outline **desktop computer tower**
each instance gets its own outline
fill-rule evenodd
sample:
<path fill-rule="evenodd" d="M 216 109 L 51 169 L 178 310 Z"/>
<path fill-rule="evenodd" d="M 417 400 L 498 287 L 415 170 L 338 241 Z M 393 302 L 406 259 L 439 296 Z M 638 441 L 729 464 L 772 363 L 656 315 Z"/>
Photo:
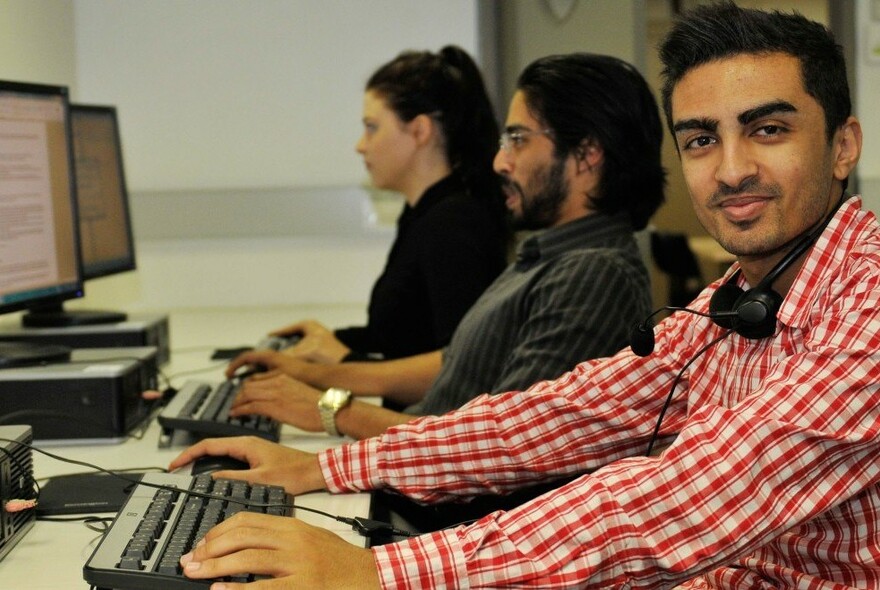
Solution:
<path fill-rule="evenodd" d="M 76 325 L 61 327 L 26 327 L 19 324 L 0 324 L 0 341 L 26 341 L 47 344 L 63 345 L 75 349 L 130 347 L 155 347 L 157 351 L 157 361 L 162 366 L 170 360 L 169 327 L 168 316 L 155 314 L 141 315 L 133 314 L 125 321 L 117 323 Z"/>
<path fill-rule="evenodd" d="M 55 444 L 112 443 L 123 441 L 134 428 L 142 424 L 150 414 L 155 403 L 143 400 L 141 394 L 146 389 L 155 389 L 157 385 L 157 350 L 152 347 L 132 348 L 84 349 L 73 351 L 69 362 L 53 363 L 37 366 L 14 368 L 0 370 L 0 424 L 28 424 L 32 427 L 34 440 L 42 443 Z"/>
<path fill-rule="evenodd" d="M 80 362 L 111 363 L 115 361 L 134 360 L 140 362 L 136 381 L 141 391 L 148 389 L 155 389 L 159 387 L 158 379 L 160 372 L 160 361 L 159 350 L 153 346 L 142 346 L 140 347 L 94 348 L 75 349 L 71 353 L 70 362 Z"/>
<path fill-rule="evenodd" d="M 15 441 L 29 445 L 32 443 L 32 432 L 30 426 L 18 425 L 0 426 L 0 443 L 0 497 L 0 506 L 4 506 L 11 499 L 34 499 L 34 481 L 32 449 L 6 440 Z M 35 521 L 35 510 L 29 509 L 17 512 L 9 512 L 0 509 L 0 560 L 7 555 L 33 525 Z"/>

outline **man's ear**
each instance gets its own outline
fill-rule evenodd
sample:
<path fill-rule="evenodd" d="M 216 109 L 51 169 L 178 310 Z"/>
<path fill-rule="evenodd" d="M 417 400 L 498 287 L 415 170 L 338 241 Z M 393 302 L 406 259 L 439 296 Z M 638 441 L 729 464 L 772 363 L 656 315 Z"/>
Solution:
<path fill-rule="evenodd" d="M 604 152 L 601 146 L 595 140 L 584 139 L 575 150 L 574 154 L 578 172 L 592 172 L 600 167 L 604 159 Z"/>
<path fill-rule="evenodd" d="M 840 180 L 847 178 L 858 162 L 860 156 L 862 143 L 862 131 L 858 120 L 851 116 L 836 132 L 833 140 L 834 158 L 834 166 L 833 171 L 835 179 Z"/>

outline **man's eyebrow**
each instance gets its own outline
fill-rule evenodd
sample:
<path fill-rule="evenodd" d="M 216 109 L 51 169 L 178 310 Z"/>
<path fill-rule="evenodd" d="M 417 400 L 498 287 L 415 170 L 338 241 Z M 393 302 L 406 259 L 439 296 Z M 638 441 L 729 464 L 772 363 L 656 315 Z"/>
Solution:
<path fill-rule="evenodd" d="M 718 121 L 714 119 L 706 118 L 694 118 L 680 121 L 674 124 L 673 129 L 673 133 L 677 133 L 683 131 L 701 130 L 711 132 L 717 131 Z"/>
<path fill-rule="evenodd" d="M 756 120 L 778 113 L 784 113 L 797 112 L 797 108 L 789 102 L 780 100 L 765 104 L 743 112 L 737 118 L 741 125 L 746 125 Z"/>
<path fill-rule="evenodd" d="M 740 113 L 737 118 L 740 125 L 747 125 L 752 122 L 774 114 L 797 112 L 797 108 L 789 102 L 780 100 L 758 106 Z M 707 118 L 694 118 L 681 121 L 673 125 L 673 133 L 677 133 L 683 131 L 700 130 L 710 132 L 716 132 L 718 125 L 718 120 Z"/>
<path fill-rule="evenodd" d="M 505 132 L 510 133 L 526 131 L 531 131 L 530 127 L 520 124 L 510 124 L 512 125 L 507 125 L 504 129 Z"/>

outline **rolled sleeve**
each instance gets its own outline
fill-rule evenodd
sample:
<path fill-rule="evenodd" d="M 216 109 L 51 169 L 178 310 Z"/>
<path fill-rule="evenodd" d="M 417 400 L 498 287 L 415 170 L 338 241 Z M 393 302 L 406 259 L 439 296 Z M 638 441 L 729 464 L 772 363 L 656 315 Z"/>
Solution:
<path fill-rule="evenodd" d="M 326 450 L 318 454 L 319 464 L 328 489 L 332 493 L 358 492 L 371 490 L 380 487 L 381 483 L 377 477 L 379 471 L 377 458 L 380 444 L 377 438 L 362 441 Z"/>
<path fill-rule="evenodd" d="M 470 588 L 465 557 L 457 530 L 445 530 L 436 533 L 396 543 L 379 546 L 372 549 L 378 568 L 382 588 L 400 590 L 422 590 L 430 588 Z"/>

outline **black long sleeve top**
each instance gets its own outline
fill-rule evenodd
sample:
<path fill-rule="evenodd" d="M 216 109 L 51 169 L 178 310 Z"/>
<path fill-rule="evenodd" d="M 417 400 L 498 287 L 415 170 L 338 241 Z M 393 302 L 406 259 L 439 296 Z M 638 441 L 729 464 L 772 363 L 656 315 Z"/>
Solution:
<path fill-rule="evenodd" d="M 397 358 L 435 350 L 445 346 L 464 314 L 505 266 L 507 231 L 498 206 L 488 198 L 476 198 L 468 194 L 460 178 L 454 173 L 430 187 L 413 207 L 406 205 L 397 222 L 397 235 L 388 256 L 384 270 L 373 287 L 369 303 L 367 325 L 336 330 L 336 336 L 353 351 L 351 359 L 377 353 L 386 358 Z"/>

